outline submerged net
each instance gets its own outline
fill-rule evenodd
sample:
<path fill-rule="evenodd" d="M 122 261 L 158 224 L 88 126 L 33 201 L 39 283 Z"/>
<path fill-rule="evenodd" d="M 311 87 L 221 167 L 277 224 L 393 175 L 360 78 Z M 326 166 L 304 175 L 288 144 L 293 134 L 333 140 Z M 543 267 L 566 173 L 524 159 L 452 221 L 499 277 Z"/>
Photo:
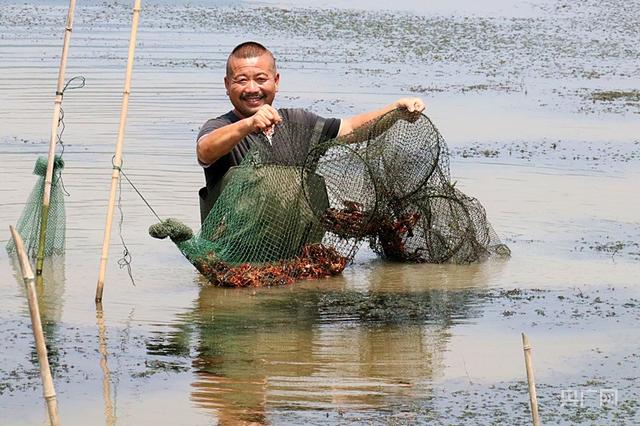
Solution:
<path fill-rule="evenodd" d="M 477 200 L 464 194 L 450 185 L 445 185 L 439 188 L 426 188 L 383 212 L 378 226 L 369 241 L 372 248 L 383 257 L 394 260 L 413 262 L 444 263 L 448 262 L 460 264 L 481 261 L 492 255 L 509 256 L 510 252 L 507 246 L 502 244 L 487 219 L 485 210 Z"/>
<path fill-rule="evenodd" d="M 396 110 L 342 138 L 329 141 L 316 147 L 316 152 L 335 155 L 310 155 L 312 168 L 316 168 L 326 181 L 331 205 L 320 217 L 327 230 L 343 236 L 361 239 L 366 238 L 375 252 L 387 259 L 406 262 L 453 263 L 470 263 L 483 260 L 492 255 L 506 256 L 510 254 L 508 247 L 502 244 L 487 219 L 485 211 L 478 201 L 455 188 L 449 177 L 449 155 L 445 142 L 431 121 L 424 115 L 411 113 L 406 110 Z M 354 177 L 368 183 L 355 188 L 345 181 Z"/>
<path fill-rule="evenodd" d="M 448 150 L 440 134 L 426 116 L 404 110 L 395 110 L 345 136 L 319 143 L 311 130 L 286 122 L 276 126 L 272 141 L 265 138 L 258 144 L 253 144 L 248 156 L 224 177 L 225 185 L 197 235 L 186 226 L 172 219 L 150 227 L 150 234 L 157 238 L 170 237 L 189 261 L 214 284 L 229 286 L 279 285 L 303 278 L 317 278 L 340 273 L 365 241 L 384 258 L 403 262 L 466 263 L 480 261 L 493 254 L 509 255 L 509 249 L 501 243 L 487 220 L 485 211 L 477 200 L 462 193 L 450 183 Z"/>
<path fill-rule="evenodd" d="M 28 255 L 35 258 L 37 254 L 40 234 L 40 230 L 43 207 L 43 200 L 47 162 L 47 157 L 39 157 L 36 161 L 33 174 L 37 176 L 37 180 L 21 214 L 16 226 L 17 231 L 23 239 L 25 249 Z M 64 167 L 64 162 L 60 156 L 56 156 L 54 160 L 53 176 L 52 181 L 44 250 L 44 255 L 63 254 L 65 243 L 65 215 L 64 192 L 61 180 L 61 173 Z M 13 240 L 9 240 L 6 248 L 9 253 L 15 252 L 15 246 Z"/>
<path fill-rule="evenodd" d="M 227 286 L 272 285 L 288 283 L 301 278 L 317 278 L 341 273 L 354 251 L 355 241 L 336 244 L 327 239 L 326 232 L 317 217 L 329 206 L 324 179 L 312 170 L 304 169 L 311 139 L 318 139 L 315 131 L 294 123 L 277 125 L 271 138 L 261 137 L 261 142 L 253 145 L 250 152 L 240 165 L 231 169 L 224 178 L 224 187 L 196 236 L 184 225 L 172 219 L 150 227 L 151 235 L 158 238 L 170 237 L 189 261 L 214 284 Z"/>

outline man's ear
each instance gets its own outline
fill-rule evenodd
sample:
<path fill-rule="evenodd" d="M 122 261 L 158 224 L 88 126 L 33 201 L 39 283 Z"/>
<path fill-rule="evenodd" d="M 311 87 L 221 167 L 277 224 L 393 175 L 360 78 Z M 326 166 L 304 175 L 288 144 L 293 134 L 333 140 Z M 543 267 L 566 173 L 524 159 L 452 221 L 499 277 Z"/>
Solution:
<path fill-rule="evenodd" d="M 227 76 L 225 76 L 224 79 L 224 83 L 226 91 L 226 94 L 228 97 L 229 93 L 229 84 L 230 84 L 229 80 Z"/>
<path fill-rule="evenodd" d="M 274 77 L 275 85 L 275 91 L 277 92 L 279 88 L 279 83 L 280 77 L 279 73 L 276 73 Z"/>

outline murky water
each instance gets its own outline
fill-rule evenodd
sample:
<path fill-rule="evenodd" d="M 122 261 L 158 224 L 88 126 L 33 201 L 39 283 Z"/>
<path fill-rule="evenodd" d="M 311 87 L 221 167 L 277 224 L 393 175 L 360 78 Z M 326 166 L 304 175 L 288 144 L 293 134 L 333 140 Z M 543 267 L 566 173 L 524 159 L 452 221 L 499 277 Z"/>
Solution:
<path fill-rule="evenodd" d="M 325 116 L 345 116 L 413 93 L 422 96 L 453 153 L 451 172 L 459 188 L 482 201 L 496 230 L 513 251 L 512 259 L 475 265 L 403 265 L 384 263 L 364 249 L 341 277 L 272 289 L 229 290 L 209 287 L 171 243 L 150 239 L 146 230 L 156 219 L 130 187 L 123 185 L 123 237 L 132 254 L 135 285 L 116 263 L 122 252 L 118 228 L 114 227 L 103 311 L 93 304 L 129 36 L 129 2 L 81 3 L 77 12 L 67 76 L 84 75 L 88 85 L 65 94 L 65 186 L 67 190 L 67 255 L 47 263 L 40 301 L 62 420 L 67 424 L 112 424 L 363 423 L 520 424 L 529 420 L 520 333 L 527 332 L 532 340 L 543 423 L 638 423 L 638 341 L 640 254 L 640 203 L 634 195 L 640 181 L 637 31 L 640 3 L 620 2 L 491 1 L 482 9 L 474 2 L 400 2 L 392 9 L 355 2 L 199 2 L 144 2 L 124 154 L 124 169 L 161 217 L 174 217 L 198 228 L 197 191 L 204 179 L 195 159 L 194 140 L 199 124 L 229 109 L 222 85 L 223 63 L 230 48 L 247 38 L 260 40 L 275 50 L 282 76 L 279 106 L 305 107 Z M 0 111 L 0 225 L 16 223 L 35 178 L 30 174 L 37 155 L 46 153 L 66 1 L 16 2 L 0 0 L 0 92 L 4 99 Z M 0 261 L 0 420 L 13 425 L 46 423 L 24 291 L 16 262 L 1 250 Z M 599 397 L 615 389 L 616 402 L 602 405 Z M 597 100 L 602 92 L 617 93 L 610 101 Z"/>

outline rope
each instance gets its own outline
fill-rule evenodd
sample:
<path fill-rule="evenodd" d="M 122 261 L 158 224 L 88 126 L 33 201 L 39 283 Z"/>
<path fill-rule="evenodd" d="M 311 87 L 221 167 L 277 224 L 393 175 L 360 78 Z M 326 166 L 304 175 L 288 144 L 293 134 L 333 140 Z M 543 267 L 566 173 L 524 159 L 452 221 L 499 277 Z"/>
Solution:
<path fill-rule="evenodd" d="M 120 215 L 119 226 L 119 235 L 123 248 L 122 256 L 117 263 L 121 269 L 126 268 L 133 285 L 135 286 L 135 281 L 132 272 L 132 256 L 125 242 L 123 235 L 122 228 L 124 220 L 124 214 L 122 208 L 122 179 L 118 179 L 118 204 L 117 204 Z M 162 223 L 162 220 L 144 196 L 122 169 L 122 161 L 120 166 L 118 166 L 114 163 L 115 159 L 115 154 L 112 158 L 112 165 L 113 169 L 118 170 L 121 175 L 125 178 L 130 185 L 144 202 L 157 219 Z"/>
<path fill-rule="evenodd" d="M 123 176 L 144 202 L 150 210 L 159 221 L 163 221 L 162 220 L 150 204 L 138 189 L 129 178 L 122 169 L 121 166 L 116 166 L 113 162 L 114 159 L 112 159 L 113 168 L 119 171 L 119 173 Z"/>
<path fill-rule="evenodd" d="M 68 81 L 65 85 L 62 91 L 62 95 L 64 95 L 64 93 L 67 89 L 72 90 L 79 89 L 85 87 L 86 80 L 84 76 L 76 76 L 72 78 L 68 80 Z M 74 86 L 70 87 L 71 83 L 72 83 L 76 84 Z M 76 82 L 76 81 L 76 80 L 80 82 Z"/>
<path fill-rule="evenodd" d="M 67 81 L 61 92 L 56 92 L 56 95 L 59 95 L 63 97 L 66 90 L 72 90 L 79 89 L 85 87 L 86 80 L 84 76 L 76 76 Z M 60 159 L 62 158 L 65 150 L 65 146 L 63 141 L 62 136 L 66 128 L 64 121 L 64 115 L 65 117 L 64 109 L 60 106 L 60 115 L 58 121 L 58 126 L 59 130 L 57 134 L 57 142 L 61 147 Z M 59 180 L 63 190 L 66 196 L 70 196 L 70 193 L 67 191 L 63 181 L 62 174 L 59 174 L 56 183 Z"/>
<path fill-rule="evenodd" d="M 117 205 L 119 212 L 120 216 L 119 223 L 119 236 L 123 249 L 122 255 L 120 259 L 118 259 L 117 263 L 120 269 L 127 268 L 127 272 L 130 278 L 133 285 L 135 286 L 135 280 L 133 276 L 131 267 L 132 261 L 132 256 L 125 242 L 123 235 L 123 230 L 124 214 L 122 208 L 122 181 L 120 178 L 118 181 L 118 200 Z M 119 170 L 122 175 L 121 168 L 113 163 L 115 156 L 112 159 L 113 168 Z"/>

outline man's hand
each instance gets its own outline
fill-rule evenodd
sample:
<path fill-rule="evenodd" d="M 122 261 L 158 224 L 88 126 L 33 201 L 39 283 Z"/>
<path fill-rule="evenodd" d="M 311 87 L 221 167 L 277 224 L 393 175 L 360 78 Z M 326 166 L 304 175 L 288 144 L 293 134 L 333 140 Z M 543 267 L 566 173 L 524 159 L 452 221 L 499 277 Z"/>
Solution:
<path fill-rule="evenodd" d="M 425 104 L 421 99 L 416 97 L 410 98 L 404 98 L 400 99 L 395 102 L 395 108 L 406 108 L 410 112 L 422 112 L 425 108 Z"/>
<path fill-rule="evenodd" d="M 253 131 L 256 132 L 263 131 L 282 121 L 282 119 L 275 108 L 270 105 L 263 105 L 255 114 L 248 118 L 250 121 L 250 125 Z"/>
<path fill-rule="evenodd" d="M 255 114 L 249 117 L 240 120 L 234 123 L 223 126 L 201 137 L 197 143 L 197 156 L 201 164 L 206 165 L 212 164 L 223 156 L 229 153 L 243 138 L 252 133 L 256 133 L 267 130 L 276 124 L 280 123 L 282 119 L 275 108 L 266 104 L 259 108 Z"/>
<path fill-rule="evenodd" d="M 398 108 L 405 108 L 410 112 L 422 112 L 425 108 L 425 104 L 420 98 L 415 97 L 411 98 L 402 98 L 380 109 L 359 114 L 355 116 L 343 119 L 339 131 L 338 136 L 343 136 L 349 133 L 370 121 L 378 118 L 385 114 Z"/>

